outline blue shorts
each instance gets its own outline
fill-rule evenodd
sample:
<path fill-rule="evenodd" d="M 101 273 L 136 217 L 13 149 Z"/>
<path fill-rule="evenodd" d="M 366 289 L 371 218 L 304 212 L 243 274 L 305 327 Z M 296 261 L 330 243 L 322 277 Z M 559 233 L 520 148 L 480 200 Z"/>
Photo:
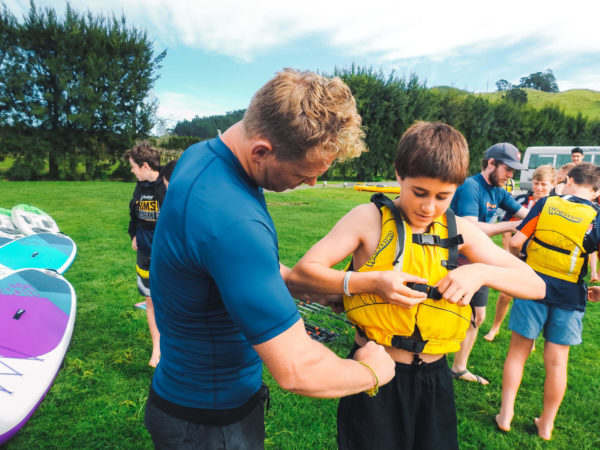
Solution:
<path fill-rule="evenodd" d="M 512 308 L 509 321 L 509 329 L 529 339 L 535 339 L 543 329 L 543 335 L 546 340 L 553 343 L 561 345 L 576 345 L 582 343 L 582 319 L 585 312 L 574 310 L 568 310 L 539 301 L 515 299 Z"/>

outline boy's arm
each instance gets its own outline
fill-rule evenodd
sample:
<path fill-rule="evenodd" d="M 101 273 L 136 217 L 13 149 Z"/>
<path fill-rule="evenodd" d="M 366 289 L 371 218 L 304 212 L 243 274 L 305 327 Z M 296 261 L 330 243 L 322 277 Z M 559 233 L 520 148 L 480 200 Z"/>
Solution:
<path fill-rule="evenodd" d="M 517 231 L 509 241 L 509 249 L 512 254 L 518 257 L 524 244 L 529 237 L 520 231 Z"/>
<path fill-rule="evenodd" d="M 474 263 L 461 266 L 449 272 L 445 278 L 438 282 L 437 286 L 447 300 L 464 305 L 469 303 L 474 293 L 482 286 L 488 286 L 516 297 L 530 299 L 537 299 L 545 297 L 545 283 L 527 264 L 502 249 L 492 241 L 472 223 L 461 218 L 457 218 L 458 229 L 465 242 L 460 248 L 460 252 Z"/>
<path fill-rule="evenodd" d="M 364 204 L 355 208 L 347 214 L 333 227 L 331 231 L 308 251 L 293 268 L 287 279 L 289 290 L 312 291 L 324 294 L 343 294 L 344 279 L 346 272 L 330 268 L 339 262 L 361 250 L 365 242 L 378 242 L 381 226 L 380 214 L 373 204 Z M 370 272 L 353 272 L 348 282 L 348 290 L 352 293 L 371 293 L 379 295 L 385 301 L 410 306 L 426 300 L 426 294 L 408 288 L 405 283 L 410 281 L 421 283 L 427 283 L 424 279 L 398 271 L 374 271 Z"/>

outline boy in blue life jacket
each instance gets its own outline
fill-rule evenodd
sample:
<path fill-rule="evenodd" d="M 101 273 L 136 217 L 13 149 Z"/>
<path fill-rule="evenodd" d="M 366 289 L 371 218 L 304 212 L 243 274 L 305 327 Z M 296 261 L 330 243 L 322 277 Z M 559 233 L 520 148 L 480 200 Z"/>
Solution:
<path fill-rule="evenodd" d="M 466 177 L 469 163 L 467 142 L 460 132 L 443 123 L 417 122 L 406 131 L 399 142 L 395 164 L 400 193 L 393 201 L 382 194 L 373 195 L 371 203 L 359 205 L 343 217 L 324 238 L 312 247 L 293 269 L 288 281 L 292 285 L 324 294 L 344 294 L 343 301 L 348 317 L 357 327 L 354 352 L 371 340 L 381 344 L 396 363 L 394 379 L 373 397 L 363 393 L 341 398 L 338 411 L 338 444 L 341 449 L 406 448 L 437 449 L 458 449 L 457 426 L 452 379 L 445 355 L 458 350 L 472 321 L 471 297 L 483 285 L 532 298 L 541 298 L 544 294 L 544 283 L 528 266 L 493 243 L 474 223 L 456 216 L 449 208 L 453 194 Z M 331 268 L 349 255 L 353 257 L 347 272 Z M 475 263 L 457 267 L 458 251 Z"/>
<path fill-rule="evenodd" d="M 588 297 L 587 288 L 583 279 L 586 274 L 588 255 L 599 249 L 600 240 L 600 221 L 597 208 L 591 203 L 600 189 L 600 168 L 589 163 L 582 163 L 569 170 L 563 195 L 547 197 L 539 200 L 519 226 L 510 243 L 511 249 L 516 255 L 523 247 L 524 259 L 546 283 L 546 297 L 540 301 L 525 301 L 515 298 L 509 322 L 512 335 L 504 367 L 501 409 L 495 420 L 500 430 L 509 431 L 514 412 L 515 401 L 522 377 L 524 366 L 535 339 L 542 331 L 545 339 L 544 360 L 546 371 L 543 408 L 540 417 L 534 419 L 538 434 L 542 439 L 550 440 L 556 416 L 566 390 L 569 347 L 581 343 L 582 321 Z M 593 290 L 589 300 L 597 302 L 597 294 Z"/>

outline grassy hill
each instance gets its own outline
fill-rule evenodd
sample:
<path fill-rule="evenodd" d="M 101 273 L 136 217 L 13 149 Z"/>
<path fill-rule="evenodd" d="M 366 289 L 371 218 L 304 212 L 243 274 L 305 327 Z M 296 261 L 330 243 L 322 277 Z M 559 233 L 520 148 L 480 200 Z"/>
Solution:
<path fill-rule="evenodd" d="M 528 97 L 528 104 L 536 108 L 540 108 L 550 105 L 557 105 L 567 114 L 575 116 L 579 113 L 591 120 L 600 120 L 600 92 L 587 89 L 575 89 L 557 93 L 549 93 L 527 88 L 526 90 Z M 476 94 L 493 101 L 499 101 L 503 93 L 497 92 L 491 93 L 480 93 Z"/>

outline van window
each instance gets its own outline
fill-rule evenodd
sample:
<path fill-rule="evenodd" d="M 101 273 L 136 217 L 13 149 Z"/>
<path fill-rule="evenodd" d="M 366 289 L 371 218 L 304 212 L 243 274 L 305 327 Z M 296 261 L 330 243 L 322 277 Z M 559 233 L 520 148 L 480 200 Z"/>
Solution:
<path fill-rule="evenodd" d="M 570 154 L 558 154 L 557 157 L 557 163 L 556 168 L 559 168 L 563 166 L 563 165 L 571 162 L 571 158 Z"/>
<path fill-rule="evenodd" d="M 542 165 L 548 164 L 553 165 L 554 161 L 554 155 L 535 154 L 531 154 L 529 161 L 528 169 L 534 169 Z M 570 155 L 569 158 L 570 161 Z"/>

